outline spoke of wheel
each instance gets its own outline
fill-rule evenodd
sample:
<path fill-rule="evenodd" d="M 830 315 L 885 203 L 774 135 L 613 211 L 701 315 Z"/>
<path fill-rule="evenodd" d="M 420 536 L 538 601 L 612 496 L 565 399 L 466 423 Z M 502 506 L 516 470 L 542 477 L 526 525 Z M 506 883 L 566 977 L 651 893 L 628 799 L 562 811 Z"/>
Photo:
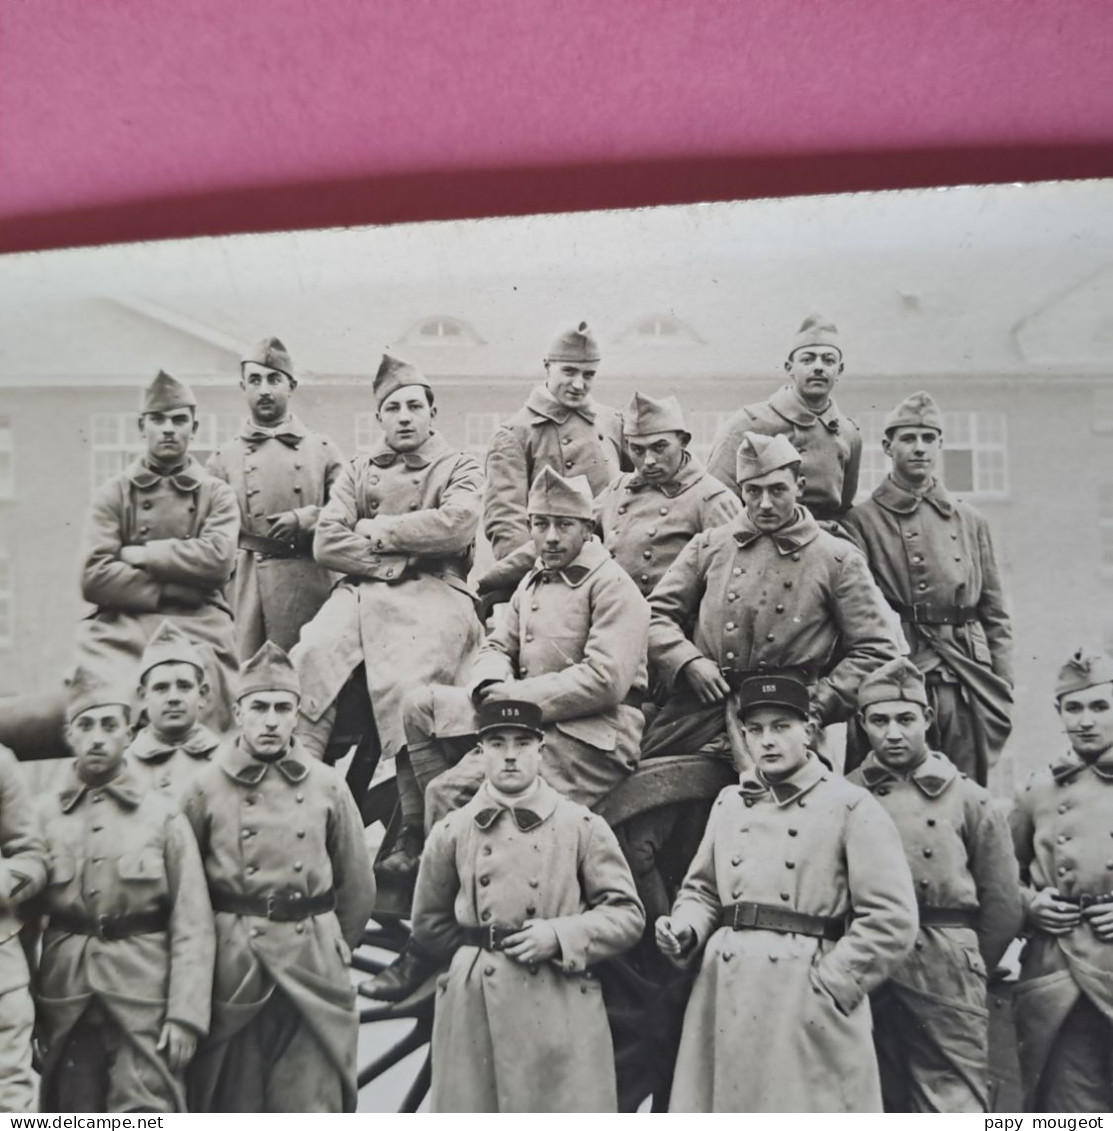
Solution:
<path fill-rule="evenodd" d="M 374 975 L 379 973 L 395 962 L 393 958 L 388 961 L 364 956 L 357 954 L 353 954 L 349 963 L 353 968 L 362 972 Z"/>
<path fill-rule="evenodd" d="M 399 1113 L 416 1113 L 422 1101 L 428 1093 L 431 1081 L 431 1050 L 426 1056 L 419 1072 L 405 1096 L 399 1109 Z"/>
<path fill-rule="evenodd" d="M 419 1020 L 426 1016 L 427 1011 L 423 1002 L 418 1002 L 405 1007 L 399 1004 L 384 1004 L 378 1007 L 372 1006 L 359 1011 L 360 1024 L 391 1020 Z"/>
<path fill-rule="evenodd" d="M 357 1087 L 361 1088 L 388 1071 L 429 1040 L 429 1035 L 421 1025 L 416 1025 L 410 1032 L 358 1073 Z"/>

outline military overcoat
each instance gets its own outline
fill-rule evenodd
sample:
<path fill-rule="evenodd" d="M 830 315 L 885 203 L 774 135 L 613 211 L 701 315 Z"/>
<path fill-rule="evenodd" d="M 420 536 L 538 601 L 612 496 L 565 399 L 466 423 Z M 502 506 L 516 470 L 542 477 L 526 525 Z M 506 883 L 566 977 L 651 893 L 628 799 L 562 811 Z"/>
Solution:
<path fill-rule="evenodd" d="M 910 874 L 894 824 L 871 796 L 809 759 L 793 776 L 772 786 L 756 773 L 743 773 L 739 785 L 723 789 L 713 806 L 707 828 L 673 907 L 673 921 L 693 928 L 697 942 L 687 958 L 703 957 L 688 1005 L 669 1108 L 676 1112 L 881 1111 L 881 1099 L 867 995 L 913 946 L 918 919 Z M 723 907 L 745 900 L 823 917 L 847 918 L 847 932 L 837 941 L 757 929 L 734 930 L 720 924 Z"/>
<path fill-rule="evenodd" d="M 212 760 L 222 741 L 203 724 L 197 724 L 178 742 L 165 742 L 159 738 L 151 726 L 146 726 L 137 733 L 128 747 L 125 756 L 134 777 L 143 789 L 153 789 L 159 791 L 175 804 L 179 804 L 186 788 L 200 770 Z"/>
<path fill-rule="evenodd" d="M 294 415 L 274 430 L 261 429 L 247 419 L 238 435 L 219 447 L 208 460 L 206 471 L 229 484 L 236 494 L 241 516 L 241 534 L 232 595 L 240 660 L 250 659 L 268 638 L 287 652 L 297 643 L 300 628 L 316 614 L 327 598 L 335 578 L 313 559 L 313 538 L 319 513 L 344 465 L 343 454 L 328 437 L 308 430 Z M 275 554 L 259 548 L 263 543 L 245 544 L 245 535 L 268 538 L 267 515 L 294 513 L 298 528 L 295 543 Z"/>
<path fill-rule="evenodd" d="M 542 384 L 534 388 L 522 409 L 496 430 L 489 447 L 486 464 L 486 490 L 483 507 L 483 528 L 497 560 L 503 558 L 530 540 L 527 507 L 529 487 L 545 466 L 565 477 L 585 475 L 595 496 L 629 463 L 624 454 L 622 417 L 617 411 L 592 401 L 574 410 L 562 406 Z"/>
<path fill-rule="evenodd" d="M 438 984 L 434 1021 L 432 1110 L 443 1112 L 615 1112 L 617 1103 L 613 1047 L 599 984 L 590 967 L 633 946 L 641 936 L 645 919 L 629 871 L 613 833 L 602 819 L 541 783 L 537 795 L 511 814 L 482 787 L 476 797 L 434 827 L 424 849 L 414 901 L 414 938 L 433 953 L 452 961 Z M 531 917 L 550 921 L 560 943 L 559 957 L 533 967 L 522 966 L 504 954 L 465 944 L 459 927 L 518 926 Z"/>

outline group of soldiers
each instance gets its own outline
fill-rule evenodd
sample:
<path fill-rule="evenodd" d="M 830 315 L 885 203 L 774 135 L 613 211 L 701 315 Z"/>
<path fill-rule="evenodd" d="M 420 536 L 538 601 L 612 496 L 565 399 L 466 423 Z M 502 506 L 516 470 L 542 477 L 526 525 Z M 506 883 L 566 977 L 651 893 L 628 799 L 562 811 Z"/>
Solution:
<path fill-rule="evenodd" d="M 371 384 L 382 440 L 350 461 L 290 411 L 298 379 L 283 342 L 265 338 L 240 364 L 249 417 L 203 468 L 189 453 L 198 420 L 193 390 L 162 371 L 145 391 L 138 424 L 147 452 L 94 494 L 82 549 L 82 593 L 95 609 L 80 625 L 66 692 L 66 737 L 75 757 L 63 788 L 28 801 L 14 758 L 0 759 L 0 907 L 8 929 L 0 949 L 0 1104 L 10 1111 L 34 1106 L 33 1043 L 44 1111 L 342 1111 L 355 1107 L 357 1015 L 348 964 L 383 884 L 412 890 L 413 942 L 360 992 L 382 1001 L 403 1001 L 437 973 L 431 1106 L 438 1111 L 615 1110 L 615 1058 L 597 967 L 651 938 L 666 958 L 694 974 L 671 1089 L 673 1111 L 985 1111 L 989 1100 L 986 982 L 1018 933 L 1027 941 L 1015 1002 L 1027 1105 L 1035 1111 L 1113 1110 L 1113 843 L 1113 660 L 1080 650 L 1061 668 L 1054 696 L 1071 747 L 1023 787 L 1008 813 L 984 789 L 1011 729 L 1011 631 L 987 522 L 937 478 L 944 420 L 928 393 L 905 397 L 884 422 L 889 476 L 856 506 L 862 436 L 831 395 L 845 363 L 836 326 L 811 315 L 789 345 L 784 387 L 731 417 L 702 468 L 677 399 L 639 394 L 619 413 L 592 396 L 603 354 L 585 322 L 557 336 L 525 405 L 492 437 L 485 469 L 440 434 L 433 385 L 416 366 L 386 354 Z M 677 833 L 691 834 L 692 808 L 662 805 L 613 830 L 593 810 L 650 758 L 708 759 L 739 774 L 716 798 L 679 892 L 671 891 L 658 863 Z M 359 813 L 344 780 L 327 762 L 339 703 L 356 681 L 366 687 L 374 749 L 396 768 L 401 830 L 372 868 Z M 473 577 L 480 528 L 496 562 Z M 826 727 L 847 724 L 842 765 Z"/>

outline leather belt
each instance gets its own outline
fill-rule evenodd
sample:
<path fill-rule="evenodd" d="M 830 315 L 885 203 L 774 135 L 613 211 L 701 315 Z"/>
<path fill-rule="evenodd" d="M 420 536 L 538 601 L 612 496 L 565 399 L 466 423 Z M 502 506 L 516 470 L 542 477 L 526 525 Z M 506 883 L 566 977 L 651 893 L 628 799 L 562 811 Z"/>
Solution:
<path fill-rule="evenodd" d="M 518 932 L 520 927 L 491 924 L 484 926 L 477 927 L 467 926 L 460 926 L 461 938 L 460 946 L 473 946 L 488 951 L 497 951 L 502 949 L 502 945 L 506 938 Z"/>
<path fill-rule="evenodd" d="M 242 895 L 214 888 L 210 893 L 214 912 L 226 912 L 238 915 L 264 918 L 278 922 L 294 922 L 335 910 L 336 904 L 335 894 L 332 889 L 316 895 L 306 896 L 296 892 L 271 892 L 264 895 L 252 896 Z"/>
<path fill-rule="evenodd" d="M 169 922 L 169 912 L 165 909 L 156 911 L 114 916 L 102 915 L 94 918 L 52 911 L 49 915 L 49 928 L 71 934 L 78 934 L 93 937 L 103 941 L 115 941 L 134 936 L 166 932 Z"/>
<path fill-rule="evenodd" d="M 1076 905 L 1081 909 L 1085 909 L 1091 906 L 1113 903 L 1113 893 L 1106 893 L 1095 895 L 1087 893 L 1083 893 L 1078 895 L 1070 896 L 1061 895 L 1057 897 L 1060 901 Z"/>
<path fill-rule="evenodd" d="M 925 907 L 920 907 L 919 912 L 920 926 L 967 928 L 976 929 L 978 925 L 979 913 L 976 909 Z"/>
<path fill-rule="evenodd" d="M 301 552 L 294 544 L 241 530 L 238 537 L 238 545 L 240 549 L 274 558 L 288 558 L 311 557 L 311 554 Z"/>
<path fill-rule="evenodd" d="M 767 930 L 788 934 L 799 934 L 836 941 L 845 934 L 844 919 L 803 913 L 791 909 L 745 901 L 723 907 L 720 925 L 735 930 Z"/>
<path fill-rule="evenodd" d="M 903 620 L 918 624 L 933 625 L 949 625 L 960 626 L 978 619 L 977 607 L 940 605 L 929 602 L 920 602 L 908 605 L 891 601 L 891 606 Z"/>

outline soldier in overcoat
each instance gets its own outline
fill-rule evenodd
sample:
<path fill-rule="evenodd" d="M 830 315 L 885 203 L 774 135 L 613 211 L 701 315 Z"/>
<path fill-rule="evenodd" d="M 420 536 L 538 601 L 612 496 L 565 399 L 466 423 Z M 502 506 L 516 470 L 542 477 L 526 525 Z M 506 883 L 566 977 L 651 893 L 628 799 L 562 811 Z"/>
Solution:
<path fill-rule="evenodd" d="M 196 399 L 189 386 L 161 371 L 144 393 L 138 427 L 147 444 L 147 453 L 94 492 L 86 522 L 82 552 L 82 595 L 96 610 L 80 623 L 76 636 L 77 663 L 116 683 L 130 682 L 145 645 L 165 618 L 179 624 L 198 644 L 205 658 L 207 681 L 212 691 L 206 721 L 221 731 L 229 726 L 234 682 L 238 666 L 232 613 L 223 591 L 233 572 L 240 515 L 232 489 L 208 473 L 189 454 L 190 443 L 197 430 Z"/>
<path fill-rule="evenodd" d="M 176 803 L 195 774 L 214 757 L 222 740 L 199 720 L 209 695 L 202 658 L 192 641 L 171 621 L 163 621 L 144 651 L 139 670 L 139 700 L 146 723 L 135 734 L 124 756 L 141 788 L 159 790 Z"/>
<path fill-rule="evenodd" d="M 746 679 L 740 690 L 739 707 L 754 766 L 717 797 L 702 840 L 669 916 L 657 920 L 656 937 L 662 952 L 680 964 L 701 963 L 687 1008 L 671 1094 L 671 1112 L 881 1111 L 881 1098 L 868 995 L 913 946 L 917 917 L 911 878 L 895 825 L 872 796 L 822 766 L 808 748 L 812 728 L 806 687 L 796 679 L 772 676 Z"/>
<path fill-rule="evenodd" d="M 236 712 L 240 733 L 191 784 L 183 806 L 197 836 L 215 915 L 217 952 L 212 1031 L 200 1048 L 190 1078 L 190 1107 L 215 1112 L 338 1112 L 355 1110 L 358 1022 L 348 965 L 374 904 L 375 886 L 358 810 L 342 778 L 331 768 L 304 754 L 293 734 L 297 719 L 298 677 L 286 654 L 269 640 L 244 666 Z"/>
<path fill-rule="evenodd" d="M 302 683 L 300 738 L 310 751 L 321 754 L 331 730 L 337 696 L 353 670 L 362 662 L 383 758 L 393 759 L 405 744 L 401 702 L 411 688 L 429 683 L 454 683 L 476 652 L 482 633 L 467 577 L 473 558 L 482 498 L 482 476 L 475 458 L 452 449 L 433 426 L 436 416 L 433 391 L 427 378 L 414 366 L 385 354 L 373 384 L 383 436 L 377 448 L 348 462 L 319 518 L 313 550 L 319 564 L 344 575 L 316 617 L 303 628 L 300 643 L 290 654 Z M 406 767 L 399 765 L 399 786 L 404 802 L 420 814 L 422 803 Z"/>
<path fill-rule="evenodd" d="M 205 469 L 231 486 L 237 497 L 241 520 L 232 597 L 239 657 L 247 660 L 268 638 L 287 651 L 297 643 L 300 628 L 316 614 L 327 598 L 335 578 L 313 558 L 313 540 L 319 514 L 345 461 L 338 447 L 325 435 L 308 430 L 289 407 L 298 384 L 292 360 L 282 340 L 268 336 L 252 347 L 242 359 L 240 383 L 250 412 L 237 435 L 216 449 Z"/>
<path fill-rule="evenodd" d="M 984 785 L 1010 733 L 1013 678 L 1011 625 L 988 523 L 974 507 L 951 496 L 934 474 L 943 440 L 943 417 L 931 395 L 918 391 L 904 400 L 886 417 L 883 447 L 892 464 L 891 472 L 869 499 L 845 516 L 845 529 L 863 550 L 885 598 L 898 615 L 914 661 L 925 676 L 934 717 L 931 741 L 970 777 Z M 870 746 L 852 727 L 849 737 L 848 765 L 858 764 Z"/>
<path fill-rule="evenodd" d="M 602 818 L 561 796 L 539 776 L 543 730 L 541 708 L 529 701 L 487 700 L 478 709 L 478 732 L 486 776 L 475 798 L 434 827 L 420 865 L 413 914 L 415 938 L 430 954 L 452 963 L 438 985 L 434 1018 L 431 1110 L 445 1112 L 615 1112 L 617 1104 L 614 1052 L 600 985 L 591 967 L 633 946 L 640 939 L 645 920 L 615 836 Z"/>
<path fill-rule="evenodd" d="M 623 449 L 623 424 L 619 413 L 595 401 L 590 393 L 601 362 L 601 351 L 595 335 L 584 321 L 556 337 L 544 359 L 545 379 L 530 394 L 523 408 L 495 432 L 488 450 L 486 466 L 487 483 L 483 506 L 483 528 L 497 560 L 505 557 L 530 540 L 527 507 L 529 488 L 545 466 L 565 477 L 585 476 L 595 496 L 628 464 Z"/>
<path fill-rule="evenodd" d="M 841 412 L 830 393 L 844 369 L 843 353 L 836 325 L 817 313 L 806 317 L 794 340 L 784 367 L 791 380 L 766 401 L 743 407 L 724 425 L 716 439 L 707 466 L 711 474 L 742 494 L 734 475 L 736 454 L 744 433 L 749 432 L 770 436 L 784 435 L 800 453 L 805 484 L 801 501 L 817 520 L 838 520 L 850 509 L 857 494 L 862 444 L 861 432 L 854 421 Z"/>
<path fill-rule="evenodd" d="M 196 841 L 185 818 L 160 791 L 144 790 L 124 761 L 131 687 L 114 688 L 80 667 L 69 684 L 66 734 L 76 758 L 63 789 L 40 796 L 37 808 L 49 853 L 48 879 L 40 908 L 47 918 L 38 970 L 38 1036 L 43 1048 L 42 1109 L 65 1112 L 178 1112 L 186 1110 L 183 1074 L 209 1024 L 215 944 L 212 915 Z"/>
<path fill-rule="evenodd" d="M 1072 749 L 1038 772 L 1016 793 L 1011 818 L 1014 846 L 1019 862 L 1029 939 L 1014 999 L 1021 1069 L 1025 1088 L 1025 1110 L 1041 1112 L 1100 1113 L 1113 1111 L 1113 839 L 1113 661 L 1107 655 L 1079 649 L 1061 669 L 1055 688 L 1058 713 Z"/>
<path fill-rule="evenodd" d="M 0 1112 L 9 1113 L 35 1111 L 37 1087 L 32 1067 L 32 1031 L 34 1014 L 27 957 L 20 937 L 21 923 L 16 910 L 39 892 L 46 881 L 47 863 L 45 846 L 19 764 L 10 749 L 0 745 Z"/>
<path fill-rule="evenodd" d="M 987 791 L 959 772 L 953 762 L 927 745 L 932 712 L 921 672 L 903 656 L 867 675 L 858 689 L 861 724 L 873 750 L 848 780 L 869 790 L 896 824 L 915 886 L 921 926 L 913 949 L 872 996 L 875 1040 L 886 1112 L 985 1112 L 989 1102 L 987 981 L 1022 924 L 1018 871 L 1004 810 L 992 803 Z"/>

